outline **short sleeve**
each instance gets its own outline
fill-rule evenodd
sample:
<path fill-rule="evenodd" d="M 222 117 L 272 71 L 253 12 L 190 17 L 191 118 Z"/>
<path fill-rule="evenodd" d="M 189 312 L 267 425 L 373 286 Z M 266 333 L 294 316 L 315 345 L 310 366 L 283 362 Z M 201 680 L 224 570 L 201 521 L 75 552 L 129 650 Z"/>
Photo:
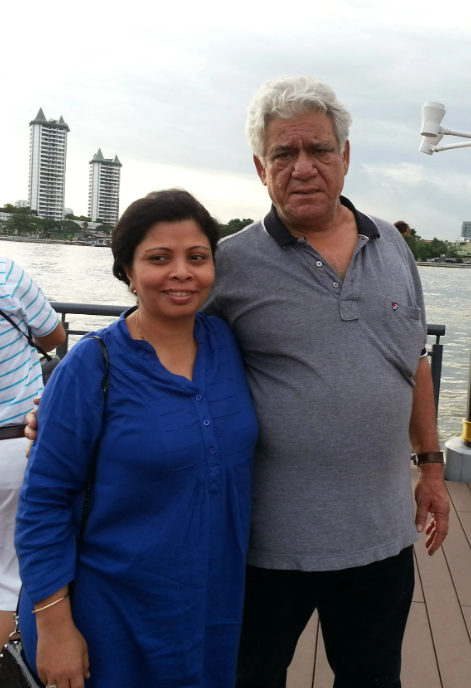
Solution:
<path fill-rule="evenodd" d="M 51 333 L 56 327 L 58 323 L 58 316 L 40 288 L 21 267 L 12 261 L 6 261 L 5 278 L 4 288 L 6 293 L 5 298 L 7 304 L 13 304 L 9 307 L 15 312 L 22 315 L 22 319 L 36 337 L 44 337 Z"/>

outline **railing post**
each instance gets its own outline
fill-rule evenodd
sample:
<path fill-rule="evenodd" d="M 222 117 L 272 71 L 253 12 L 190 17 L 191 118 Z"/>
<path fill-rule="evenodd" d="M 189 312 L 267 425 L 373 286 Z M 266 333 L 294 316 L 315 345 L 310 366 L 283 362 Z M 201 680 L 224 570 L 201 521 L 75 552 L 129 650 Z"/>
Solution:
<path fill-rule="evenodd" d="M 440 391 L 441 375 L 442 370 L 443 348 L 442 344 L 436 343 L 432 345 L 431 359 L 431 370 L 434 393 L 435 409 L 438 417 L 438 408 Z"/>
<path fill-rule="evenodd" d="M 432 350 L 427 353 L 431 358 L 431 371 L 433 384 L 435 407 L 436 413 L 438 417 L 438 409 L 441 377 L 443 353 L 443 345 L 440 344 L 440 337 L 445 335 L 446 331 L 446 327 L 443 325 L 437 325 L 429 324 L 427 327 L 427 334 L 436 338 L 435 342 L 432 346 Z"/>

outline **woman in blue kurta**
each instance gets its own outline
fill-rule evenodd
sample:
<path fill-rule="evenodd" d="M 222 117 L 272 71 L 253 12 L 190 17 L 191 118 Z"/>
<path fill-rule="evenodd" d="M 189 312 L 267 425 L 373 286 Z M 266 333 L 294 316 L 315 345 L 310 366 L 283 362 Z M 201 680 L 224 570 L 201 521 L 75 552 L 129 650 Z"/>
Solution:
<path fill-rule="evenodd" d="M 33 669 L 36 665 L 37 624 L 39 635 L 37 670 L 41 679 L 50 685 L 98 688 L 145 687 L 166 688 L 231 688 L 235 682 L 235 669 L 243 603 L 245 560 L 249 532 L 252 461 L 257 429 L 240 353 L 231 331 L 224 321 L 195 312 L 209 293 L 215 237 L 206 231 L 199 204 L 185 191 L 169 191 L 151 195 L 131 206 L 118 224 L 114 238 L 115 272 L 119 277 L 119 238 L 124 226 L 139 226 L 142 237 L 133 253 L 133 263 L 122 268 L 138 298 L 138 307 L 123 314 L 117 322 L 98 332 L 109 352 L 109 389 L 105 405 L 102 385 L 104 365 L 98 341 L 86 337 L 74 347 L 53 375 L 40 403 L 38 440 L 33 447 L 18 512 L 17 545 L 24 588 L 20 608 L 20 624 L 27 658 Z M 76 563 L 77 534 L 90 460 L 96 440 L 100 441 L 90 514 Z M 144 206 L 146 221 L 138 224 L 136 204 Z M 73 598 L 62 599 L 74 580 Z M 192 337 L 187 339 L 188 321 L 192 321 Z M 90 679 L 88 675 L 87 645 L 90 661 Z M 197 203 L 198 213 L 187 211 Z"/>

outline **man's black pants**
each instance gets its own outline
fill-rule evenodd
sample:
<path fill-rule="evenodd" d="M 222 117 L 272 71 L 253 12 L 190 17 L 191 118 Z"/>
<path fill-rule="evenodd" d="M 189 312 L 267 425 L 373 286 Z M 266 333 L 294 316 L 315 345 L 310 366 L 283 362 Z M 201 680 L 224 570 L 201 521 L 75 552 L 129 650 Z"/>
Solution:
<path fill-rule="evenodd" d="M 400 688 L 401 650 L 404 632 L 413 594 L 414 580 L 413 549 L 409 546 L 396 556 L 364 566 L 337 571 L 313 572 L 274 570 L 248 566 L 244 615 L 237 678 L 237 688 L 285 688 L 287 669 L 292 660 L 298 639 L 315 609 L 319 612 L 328 661 L 335 675 L 334 688 Z"/>

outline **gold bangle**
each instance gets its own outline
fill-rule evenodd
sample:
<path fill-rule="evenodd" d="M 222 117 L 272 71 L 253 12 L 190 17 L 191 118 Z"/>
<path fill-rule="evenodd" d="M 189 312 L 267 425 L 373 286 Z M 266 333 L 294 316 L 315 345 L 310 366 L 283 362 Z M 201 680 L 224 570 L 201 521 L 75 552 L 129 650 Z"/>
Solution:
<path fill-rule="evenodd" d="M 60 598 L 38 609 L 32 611 L 33 614 L 36 614 L 42 611 L 55 605 L 70 596 L 68 592 L 67 594 Z"/>

